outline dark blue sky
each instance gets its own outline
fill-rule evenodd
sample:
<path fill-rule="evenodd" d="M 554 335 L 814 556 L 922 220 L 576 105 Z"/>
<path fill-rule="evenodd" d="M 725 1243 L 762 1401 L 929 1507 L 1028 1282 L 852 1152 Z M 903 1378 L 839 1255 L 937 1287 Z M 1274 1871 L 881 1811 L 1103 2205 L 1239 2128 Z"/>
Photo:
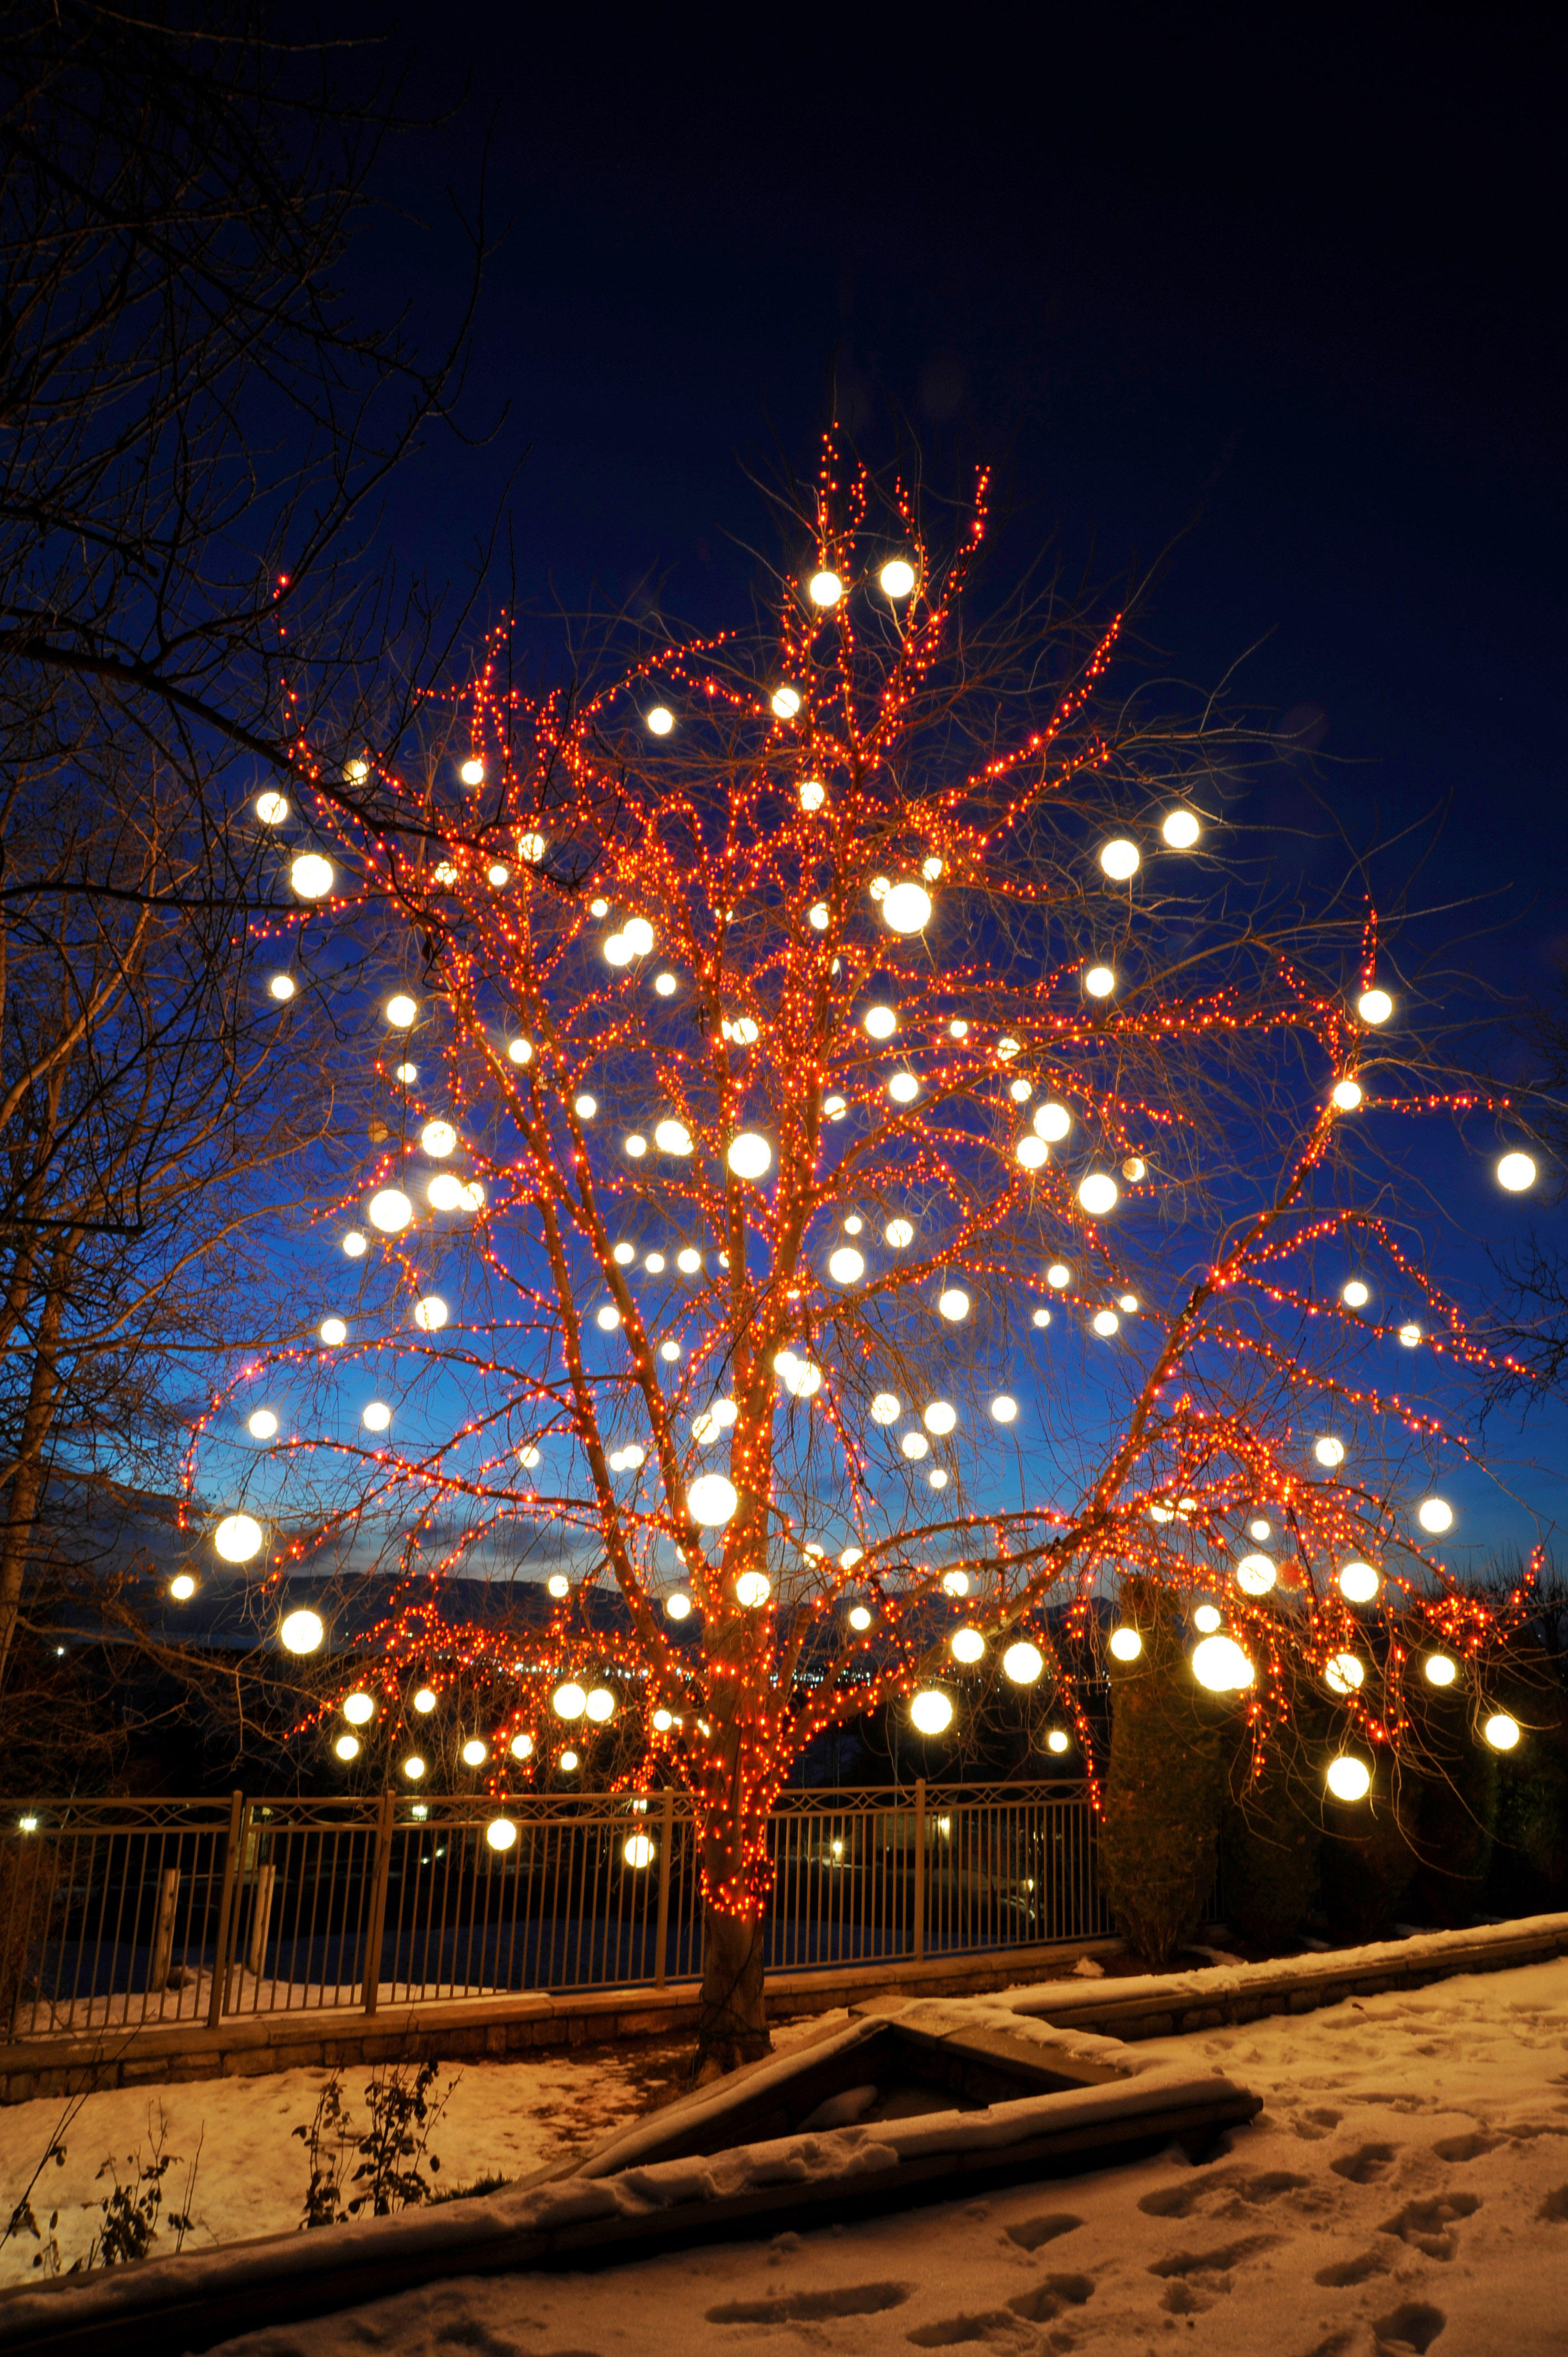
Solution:
<path fill-rule="evenodd" d="M 666 610 L 701 624 L 742 619 L 768 516 L 746 465 L 810 468 L 831 384 L 871 456 L 887 448 L 900 411 L 921 431 L 931 479 L 959 491 L 976 456 L 997 462 L 1007 520 L 996 561 L 1004 573 L 1054 543 L 1067 574 L 1120 586 L 1178 534 L 1146 624 L 1185 677 L 1212 683 L 1260 640 L 1238 690 L 1275 715 L 1318 718 L 1327 791 L 1358 846 L 1401 834 L 1375 874 L 1391 897 L 1418 866 L 1427 942 L 1513 999 L 1544 986 L 1568 939 L 1562 801 L 1568 726 L 1563 548 L 1568 544 L 1561 36 L 1523 13 L 1420 11 L 985 13 L 687 16 L 491 8 L 460 0 L 409 27 L 414 96 L 456 103 L 456 118 L 395 152 L 382 178 L 390 210 L 356 262 L 350 291 L 368 311 L 406 298 L 416 329 L 436 338 L 464 263 L 443 191 L 472 200 L 487 141 L 491 260 L 464 411 L 482 447 L 434 446 L 396 490 L 388 524 L 403 562 L 456 578 L 500 508 L 523 601 L 620 599 L 658 576 Z M 1479 1243 L 1527 1222 L 1478 1172 L 1446 1205 L 1477 1279 L 1487 1275 Z M 1300 816 L 1289 772 L 1253 797 L 1259 823 Z M 1553 1483 L 1520 1469 L 1525 1490 L 1561 1512 Z M 1564 1455 L 1543 1427 L 1524 1456 Z M 1326 878 L 1340 854 L 1304 855 Z M 489 595 L 507 597 L 505 554 Z"/>

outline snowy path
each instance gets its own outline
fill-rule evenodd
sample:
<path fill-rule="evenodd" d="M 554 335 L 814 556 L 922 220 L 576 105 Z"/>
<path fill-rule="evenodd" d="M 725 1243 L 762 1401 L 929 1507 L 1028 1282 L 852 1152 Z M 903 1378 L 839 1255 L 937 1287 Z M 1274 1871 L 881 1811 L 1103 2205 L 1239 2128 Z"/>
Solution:
<path fill-rule="evenodd" d="M 942 2347 L 1003 2352 L 1156 2352 L 1187 2345 L 1241 2357 L 1369 2357 L 1380 2348 L 1455 2357 L 1560 2357 L 1568 2345 L 1568 1961 L 1170 2042 L 1171 2052 L 1203 2055 L 1266 2096 L 1265 2112 L 1221 2159 L 1195 2169 L 1178 2157 L 780 2243 L 715 2247 L 595 2275 L 455 2281 L 305 2326 L 268 2330 L 226 2344 L 228 2357 L 351 2357 L 384 2348 L 402 2357 L 622 2357 L 645 2352 L 893 2352 Z"/>

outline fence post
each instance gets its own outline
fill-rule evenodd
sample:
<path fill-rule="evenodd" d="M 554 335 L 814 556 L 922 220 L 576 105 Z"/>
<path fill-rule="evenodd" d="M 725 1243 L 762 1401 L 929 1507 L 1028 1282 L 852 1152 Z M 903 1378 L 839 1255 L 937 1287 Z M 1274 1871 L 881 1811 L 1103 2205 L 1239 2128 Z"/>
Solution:
<path fill-rule="evenodd" d="M 376 1846 L 370 1918 L 366 1927 L 362 1991 L 363 2010 L 367 2016 L 376 2013 L 392 1851 L 394 1795 L 390 1789 L 382 1793 L 376 1830 Z"/>
<path fill-rule="evenodd" d="M 923 1961 L 925 1956 L 926 1843 L 926 1780 L 922 1777 L 916 1781 L 914 1892 L 913 1899 L 912 1953 L 915 1961 Z"/>
<path fill-rule="evenodd" d="M 242 1821 L 244 1805 L 242 1792 L 236 1790 L 232 1794 L 225 1852 L 218 1928 L 208 2020 L 209 2029 L 217 2029 L 226 2006 L 230 1944 L 235 1910 L 235 1888 L 242 1834 Z"/>
<path fill-rule="evenodd" d="M 149 1994 L 166 1990 L 171 1965 L 175 1919 L 180 1877 L 177 1867 L 161 1870 L 149 1969 L 146 1986 Z"/>
<path fill-rule="evenodd" d="M 259 1980 L 263 1975 L 265 1951 L 275 1886 L 276 1867 L 271 1863 L 258 1866 L 247 1951 L 247 1964 L 252 1974 Z"/>
<path fill-rule="evenodd" d="M 666 1984 L 668 1923 L 672 1867 L 673 1787 L 666 1787 L 663 1798 L 654 1985 L 661 1989 Z"/>

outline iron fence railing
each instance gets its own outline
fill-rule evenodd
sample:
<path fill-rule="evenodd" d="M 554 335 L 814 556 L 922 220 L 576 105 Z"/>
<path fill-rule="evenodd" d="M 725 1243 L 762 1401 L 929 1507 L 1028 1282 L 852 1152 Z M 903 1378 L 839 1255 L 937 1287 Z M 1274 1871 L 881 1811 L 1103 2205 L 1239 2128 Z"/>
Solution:
<path fill-rule="evenodd" d="M 510 1841 L 495 1845 L 498 1803 L 482 1796 L 204 1801 L 0 1803 L 0 2037 L 21 2038 L 242 2016 L 435 2002 L 516 1991 L 657 1987 L 701 1974 L 703 1912 L 691 1796 L 669 1790 L 647 1793 L 510 1798 L 503 1806 Z M 785 1792 L 769 1822 L 776 1885 L 766 1927 L 768 1969 L 796 1971 L 988 1951 L 1103 1934 L 1108 1921 L 1095 1870 L 1094 1822 L 1080 1785 L 914 1786 Z"/>

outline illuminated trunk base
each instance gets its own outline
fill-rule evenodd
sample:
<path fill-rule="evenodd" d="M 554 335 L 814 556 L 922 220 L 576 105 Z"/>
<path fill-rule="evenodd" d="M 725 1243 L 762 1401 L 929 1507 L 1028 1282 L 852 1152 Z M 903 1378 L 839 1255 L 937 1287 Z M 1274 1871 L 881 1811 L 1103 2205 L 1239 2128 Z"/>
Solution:
<path fill-rule="evenodd" d="M 699 2084 L 762 2057 L 770 2050 L 771 2042 L 763 2010 L 764 1946 L 761 1919 L 746 1919 L 706 1905 L 703 1912 L 703 1970 L 693 2078 Z"/>

